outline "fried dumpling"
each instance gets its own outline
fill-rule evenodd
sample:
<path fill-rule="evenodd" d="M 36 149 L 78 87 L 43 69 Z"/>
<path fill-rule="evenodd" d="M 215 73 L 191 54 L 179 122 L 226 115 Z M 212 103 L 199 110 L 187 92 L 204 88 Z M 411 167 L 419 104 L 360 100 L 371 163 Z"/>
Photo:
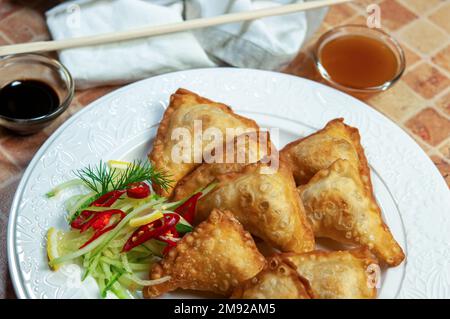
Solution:
<path fill-rule="evenodd" d="M 156 186 L 155 191 L 160 195 L 169 197 L 177 182 L 203 161 L 203 153 L 209 153 L 218 145 L 222 146 L 224 141 L 215 141 L 216 133 L 220 133 L 222 138 L 228 135 L 236 136 L 245 132 L 258 130 L 258 125 L 254 121 L 236 114 L 226 105 L 211 101 L 185 89 L 179 89 L 171 96 L 170 104 L 166 110 L 157 132 L 149 158 L 153 166 L 157 169 L 163 171 L 170 176 L 171 184 L 166 191 Z M 204 135 L 194 134 L 195 131 Z"/>
<path fill-rule="evenodd" d="M 302 252 L 314 250 L 314 235 L 305 214 L 303 206 L 297 193 L 291 171 L 285 164 L 280 161 L 278 169 L 266 164 L 258 163 L 247 165 L 241 172 L 222 175 L 218 177 L 218 185 L 209 193 L 198 201 L 197 208 L 197 220 L 204 220 L 212 209 L 230 210 L 249 232 L 262 239 L 270 245 L 283 251 Z"/>
<path fill-rule="evenodd" d="M 307 280 L 299 275 L 296 270 L 289 265 L 285 263 L 277 256 L 269 257 L 265 269 L 253 278 L 246 281 L 235 289 L 232 295 L 232 298 L 241 299 L 311 299 L 312 293 L 309 283 Z"/>
<path fill-rule="evenodd" d="M 293 266 L 297 270 L 298 274 L 307 279 L 311 287 L 314 298 L 325 299 L 368 299 L 375 298 L 377 293 L 376 287 L 379 279 L 379 267 L 376 260 L 367 248 L 358 248 L 358 249 L 347 251 L 335 251 L 331 252 L 317 251 L 301 254 L 286 253 L 281 255 L 282 260 Z"/>
<path fill-rule="evenodd" d="M 205 187 L 215 180 L 217 176 L 228 173 L 239 172 L 248 164 L 257 162 L 267 155 L 275 155 L 276 149 L 271 144 L 268 132 L 253 132 L 249 134 L 245 134 L 235 137 L 233 141 L 225 146 L 228 158 L 221 163 L 203 163 L 179 181 L 173 191 L 172 200 L 177 201 L 192 195 L 195 192 Z"/>
<path fill-rule="evenodd" d="M 401 263 L 405 257 L 401 248 L 394 238 L 386 224 L 382 220 L 381 211 L 374 198 L 371 191 L 366 191 L 358 170 L 348 160 L 336 160 L 329 168 L 320 171 L 305 185 L 300 186 L 298 190 L 310 221 L 313 227 L 316 237 L 327 237 L 343 243 L 348 243 L 367 246 L 380 260 L 391 266 L 395 266 Z"/>
<path fill-rule="evenodd" d="M 225 211 L 213 210 L 208 219 L 196 227 L 193 232 L 186 235 L 178 243 L 164 258 L 151 269 L 150 278 L 155 279 L 170 276 L 170 280 L 157 285 L 149 286 L 144 288 L 144 297 L 155 297 L 178 288 L 212 292 L 226 296 L 230 296 L 234 288 L 246 280 L 253 277 L 265 267 L 265 258 L 258 250 L 250 234 L 244 230 L 242 226 L 232 213 Z"/>
<path fill-rule="evenodd" d="M 360 137 L 358 129 L 349 126 L 344 123 L 342 118 L 331 120 L 322 130 L 306 137 L 290 143 L 284 147 L 280 154 L 281 158 L 286 161 L 291 168 L 297 185 L 302 185 L 307 183 L 319 170 L 328 168 L 334 162 L 338 159 L 345 159 L 351 162 L 360 172 L 364 184 L 367 189 L 371 189 L 370 173 L 367 161 L 362 147 L 360 143 Z"/>

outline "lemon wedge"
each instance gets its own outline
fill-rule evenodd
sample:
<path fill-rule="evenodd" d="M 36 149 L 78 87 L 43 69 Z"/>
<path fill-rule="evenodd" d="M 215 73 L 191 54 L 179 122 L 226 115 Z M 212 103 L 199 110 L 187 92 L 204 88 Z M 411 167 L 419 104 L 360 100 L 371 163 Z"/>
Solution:
<path fill-rule="evenodd" d="M 148 224 L 163 217 L 165 217 L 164 216 L 161 211 L 154 211 L 156 212 L 139 217 L 134 218 L 130 220 L 129 225 L 132 227 L 136 227 Z"/>
<path fill-rule="evenodd" d="M 50 262 L 59 257 L 60 253 L 58 247 L 59 237 L 60 235 L 58 230 L 53 227 L 52 227 L 48 230 L 47 235 L 47 253 L 49 261 Z M 59 265 L 55 265 L 57 266 L 51 266 L 52 270 L 57 270 L 59 269 Z"/>
<path fill-rule="evenodd" d="M 115 160 L 109 160 L 108 162 L 108 166 L 111 168 L 109 169 L 125 170 L 131 165 L 133 164 L 130 162 Z"/>

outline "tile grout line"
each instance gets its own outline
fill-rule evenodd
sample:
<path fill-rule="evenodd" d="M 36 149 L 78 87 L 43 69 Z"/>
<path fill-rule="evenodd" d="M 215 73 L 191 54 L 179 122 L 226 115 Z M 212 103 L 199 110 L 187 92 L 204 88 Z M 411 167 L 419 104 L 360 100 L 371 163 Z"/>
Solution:
<path fill-rule="evenodd" d="M 439 10 L 441 6 L 443 7 L 446 3 L 444 2 L 442 3 L 432 10 L 432 12 L 428 12 L 423 15 L 423 17 L 427 19 L 428 21 L 432 22 L 432 24 L 439 28 L 442 31 L 446 34 L 448 34 L 448 31 L 444 28 L 441 26 L 437 24 L 432 20 L 429 18 Z"/>
<path fill-rule="evenodd" d="M 443 5 L 443 3 L 440 3 L 436 5 L 434 5 L 423 12 L 416 12 L 414 9 L 410 8 L 409 4 L 408 4 L 404 2 L 408 0 L 396 0 L 400 3 L 405 7 L 416 15 L 418 16 L 423 15 L 425 15 L 432 11 L 436 10 L 435 9 L 434 7 L 439 7 Z M 421 0 L 424 1 L 429 1 L 427 0 Z M 444 3 L 445 5 L 445 2 Z"/>
<path fill-rule="evenodd" d="M 0 184 L 0 189 L 3 188 L 7 187 L 13 183 L 20 180 L 22 178 L 23 172 L 22 170 L 19 174 L 16 174 L 11 177 L 7 180 L 1 183 Z"/>
<path fill-rule="evenodd" d="M 4 23 L 11 19 L 13 17 L 19 15 L 19 13 L 24 12 L 26 7 L 22 5 L 20 9 L 19 9 L 7 16 L 3 19 L 0 20 L 0 26 Z M 15 44 L 16 42 L 12 40 L 9 36 L 2 31 L 2 34 L 4 37 L 9 43 L 10 44 Z"/>
<path fill-rule="evenodd" d="M 14 167 L 18 169 L 19 171 L 23 171 L 23 168 L 18 165 L 15 160 L 4 147 L 0 144 L 0 154 L 1 154 L 7 158 L 5 159 L 8 159 Z"/>

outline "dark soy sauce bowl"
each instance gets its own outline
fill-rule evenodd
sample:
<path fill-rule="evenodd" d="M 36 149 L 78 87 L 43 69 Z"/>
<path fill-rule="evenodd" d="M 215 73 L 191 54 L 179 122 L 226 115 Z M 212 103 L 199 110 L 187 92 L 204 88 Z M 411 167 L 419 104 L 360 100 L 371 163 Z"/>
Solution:
<path fill-rule="evenodd" d="M 0 109 L 0 125 L 20 135 L 26 135 L 35 133 L 47 126 L 64 112 L 66 111 L 72 100 L 74 95 L 74 85 L 72 77 L 66 67 L 56 60 L 49 57 L 37 54 L 21 54 L 4 57 L 0 59 L 0 88 L 1 90 L 15 81 L 37 81 L 45 84 L 53 90 L 58 99 L 58 105 L 44 114 L 29 118 L 18 118 L 4 115 Z M 33 100 L 26 107 L 33 108 Z M 7 107 L 4 105 L 0 105 L 0 108 Z"/>

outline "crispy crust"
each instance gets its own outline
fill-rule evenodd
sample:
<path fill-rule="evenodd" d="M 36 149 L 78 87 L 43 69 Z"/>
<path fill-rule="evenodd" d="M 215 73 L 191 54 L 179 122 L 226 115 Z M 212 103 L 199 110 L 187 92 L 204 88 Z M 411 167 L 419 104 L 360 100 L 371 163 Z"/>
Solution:
<path fill-rule="evenodd" d="M 376 298 L 377 294 L 376 284 L 379 274 L 376 273 L 378 266 L 378 262 L 367 247 L 360 247 L 355 249 L 344 251 L 334 251 L 330 252 L 322 251 L 314 251 L 301 254 L 289 253 L 285 253 L 279 254 L 279 258 L 284 262 L 297 270 L 298 273 L 309 281 L 314 298 L 323 299 L 357 299 L 364 298 L 371 299 Z"/>
<path fill-rule="evenodd" d="M 197 222 L 205 219 L 213 208 L 228 209 L 232 211 L 248 231 L 264 240 L 274 247 L 284 251 L 302 252 L 314 250 L 315 244 L 314 235 L 310 224 L 306 216 L 304 207 L 296 191 L 292 174 L 289 168 L 284 162 L 280 160 L 278 169 L 271 174 L 262 174 L 264 169 L 268 169 L 269 165 L 260 163 L 250 164 L 244 167 L 242 171 L 221 175 L 217 177 L 218 184 L 213 191 L 200 200 L 197 207 Z"/>
<path fill-rule="evenodd" d="M 315 235 L 319 237 L 327 237 L 341 242 L 368 246 L 377 256 L 381 260 L 390 266 L 396 266 L 404 260 L 405 256 L 401 248 L 382 219 L 381 210 L 376 201 L 371 190 L 365 188 L 358 171 L 348 160 L 339 159 L 328 168 L 317 172 L 308 184 L 300 186 L 298 190 L 304 204 L 308 216 L 313 226 Z"/>
<path fill-rule="evenodd" d="M 358 164 L 358 168 L 363 179 L 364 185 L 368 190 L 372 190 L 372 185 L 368 163 L 361 142 L 360 134 L 358 129 L 345 124 L 343 118 L 338 118 L 328 122 L 324 128 L 310 135 L 292 142 L 288 144 L 281 150 L 280 155 L 288 164 L 292 168 L 297 185 L 301 185 L 307 183 L 309 180 L 318 170 L 317 168 L 309 167 L 298 167 L 298 164 L 295 158 L 295 150 L 319 135 L 327 135 L 334 131 L 342 134 L 343 139 L 351 142 L 357 154 L 359 162 Z M 339 158 L 330 159 L 331 163 L 338 159 Z M 328 168 L 327 167 L 320 167 L 320 169 Z"/>
<path fill-rule="evenodd" d="M 249 153 L 257 153 L 256 157 L 256 161 L 258 161 L 265 156 L 271 155 L 273 152 L 277 152 L 275 146 L 270 141 L 269 132 L 264 132 L 268 138 L 268 142 L 263 148 L 260 144 L 259 135 L 262 133 L 257 131 L 255 135 L 248 135 L 244 136 L 245 134 L 235 137 L 233 141 L 228 145 L 223 145 L 227 150 L 230 145 L 233 145 L 235 155 L 233 163 L 203 163 L 179 181 L 173 191 L 171 199 L 173 201 L 178 201 L 191 195 L 197 190 L 205 187 L 214 181 L 217 176 L 229 173 L 237 173 L 243 170 L 246 165 L 252 163 Z M 238 150 L 238 140 L 241 136 L 248 137 L 243 150 Z M 240 151 L 245 155 L 245 162 L 241 163 L 237 161 L 237 153 Z M 249 149 L 254 145 L 256 149 Z"/>
<path fill-rule="evenodd" d="M 160 124 L 153 144 L 153 148 L 149 156 L 150 161 L 157 169 L 165 171 L 172 176 L 173 183 L 166 192 L 155 184 L 154 190 L 160 195 L 167 197 L 172 193 L 172 189 L 177 184 L 178 180 L 195 168 L 199 164 L 193 163 L 188 163 L 191 165 L 182 165 L 183 163 L 179 164 L 177 167 L 183 168 L 183 172 L 176 174 L 177 173 L 167 169 L 168 164 L 170 164 L 164 157 L 164 152 L 169 143 L 171 134 L 170 129 L 172 119 L 175 115 L 177 110 L 186 107 L 192 107 L 201 104 L 206 104 L 212 107 L 220 110 L 225 114 L 231 115 L 242 124 L 243 127 L 257 129 L 259 128 L 255 121 L 235 114 L 230 107 L 224 104 L 215 102 L 200 96 L 188 90 L 180 88 L 170 97 L 170 103 L 164 114 Z"/>
<path fill-rule="evenodd" d="M 256 276 L 244 282 L 233 291 L 231 298 L 238 299 L 310 299 L 314 297 L 310 284 L 306 279 L 298 274 L 295 268 L 281 260 L 279 256 L 275 255 L 268 258 L 265 268 Z"/>
<path fill-rule="evenodd" d="M 260 272 L 265 267 L 265 259 L 258 250 L 250 234 L 246 231 L 230 211 L 213 210 L 208 219 L 195 228 L 193 232 L 184 236 L 182 240 L 165 256 L 163 260 L 152 267 L 149 277 L 156 279 L 166 276 L 171 276 L 170 280 L 160 284 L 144 288 L 144 297 L 149 298 L 155 297 L 178 288 L 213 292 L 228 297 L 236 286 Z"/>

